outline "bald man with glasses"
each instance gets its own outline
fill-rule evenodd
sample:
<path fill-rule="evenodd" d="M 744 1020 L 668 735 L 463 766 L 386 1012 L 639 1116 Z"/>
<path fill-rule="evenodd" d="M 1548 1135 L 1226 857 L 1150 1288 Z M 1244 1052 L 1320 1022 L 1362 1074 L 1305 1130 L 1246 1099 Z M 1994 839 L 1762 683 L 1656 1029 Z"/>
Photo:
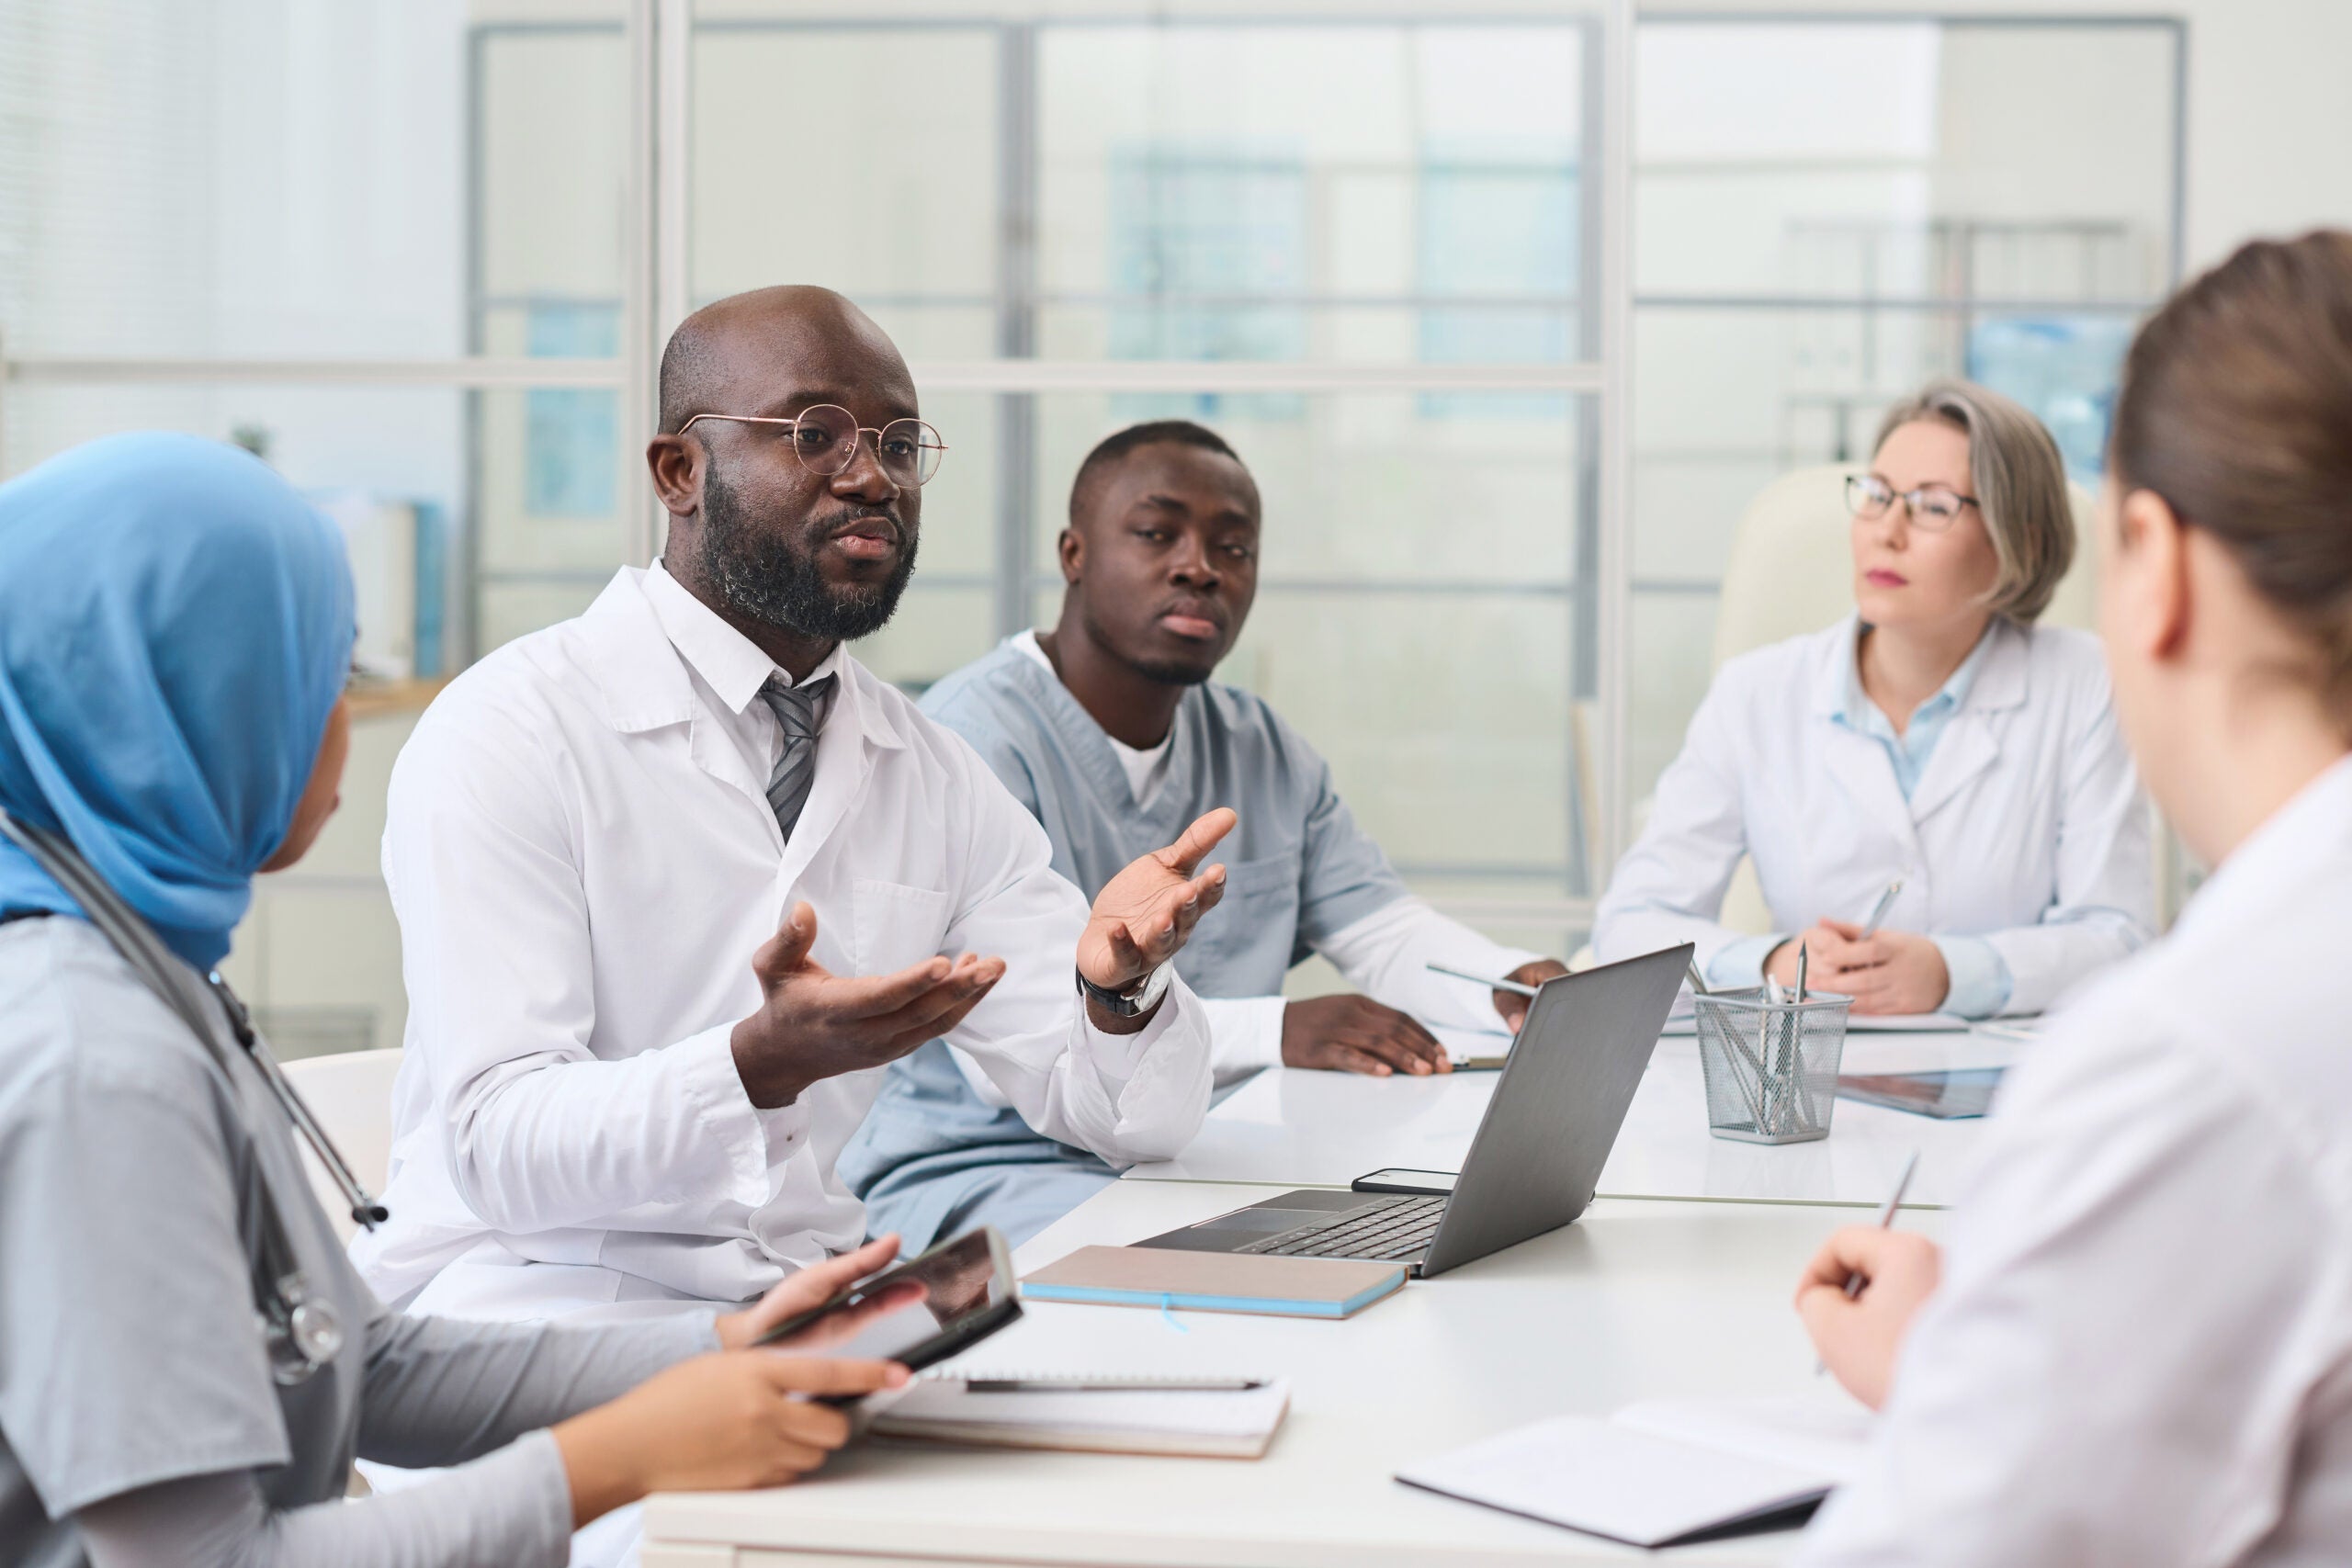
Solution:
<path fill-rule="evenodd" d="M 394 772 L 384 855 L 411 998 L 386 1226 L 358 1241 L 354 1256 L 387 1302 L 469 1317 L 634 1315 L 752 1299 L 785 1274 L 859 1245 L 866 1216 L 833 1169 L 892 1061 L 933 1037 L 952 1041 L 1035 1126 L 1114 1164 L 1174 1154 L 1197 1130 L 1210 1093 L 1209 1038 L 1200 1008 L 1169 962 L 1224 891 L 1224 869 L 1205 860 L 1235 818 L 1211 810 L 1087 899 L 1051 868 L 1046 836 L 969 748 L 844 651 L 888 620 L 916 565 L 922 490 L 946 451 L 894 345 L 856 306 L 821 288 L 771 288 L 716 302 L 682 324 L 663 357 L 661 429 L 647 456 L 671 525 L 661 563 L 620 571 L 584 615 L 508 644 L 458 678 L 421 721 Z"/>

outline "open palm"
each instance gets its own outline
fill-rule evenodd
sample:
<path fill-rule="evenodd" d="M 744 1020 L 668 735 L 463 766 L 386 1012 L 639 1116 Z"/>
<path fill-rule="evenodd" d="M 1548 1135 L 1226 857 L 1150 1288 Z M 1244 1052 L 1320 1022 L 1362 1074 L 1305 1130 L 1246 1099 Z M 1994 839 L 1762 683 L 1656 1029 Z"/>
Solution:
<path fill-rule="evenodd" d="M 1172 845 L 1136 859 L 1105 885 L 1093 902 L 1092 913 L 1078 944 L 1077 962 L 1080 973 L 1094 985 L 1116 991 L 1128 989 L 1181 950 L 1198 919 L 1220 900 L 1227 877 L 1221 863 L 1194 874 L 1201 862 L 1238 821 L 1233 810 L 1220 807 L 1196 819 Z"/>

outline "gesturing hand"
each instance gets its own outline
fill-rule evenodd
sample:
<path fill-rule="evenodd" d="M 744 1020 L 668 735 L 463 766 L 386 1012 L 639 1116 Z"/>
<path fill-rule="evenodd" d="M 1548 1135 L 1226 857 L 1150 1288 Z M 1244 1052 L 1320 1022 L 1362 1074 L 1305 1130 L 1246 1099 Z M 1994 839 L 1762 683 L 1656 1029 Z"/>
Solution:
<path fill-rule="evenodd" d="M 1882 1404 L 1890 1387 L 1897 1354 L 1912 1319 L 1940 1281 L 1940 1251 L 1933 1242 L 1912 1233 L 1851 1225 L 1836 1232 L 1809 1263 L 1796 1292 L 1795 1306 L 1824 1363 L 1849 1392 L 1874 1409 Z M 1845 1295 L 1848 1278 L 1859 1274 L 1864 1282 L 1856 1298 Z"/>
<path fill-rule="evenodd" d="M 1076 958 L 1079 971 L 1094 985 L 1114 991 L 1128 990 L 1181 949 L 1199 919 L 1216 905 L 1225 887 L 1225 868 L 1218 864 L 1195 876 L 1197 864 L 1238 822 L 1235 812 L 1220 807 L 1195 820 L 1173 845 L 1135 860 L 1104 886 L 1093 901 L 1091 917 L 1079 941 Z M 1128 1026 L 1119 1020 L 1105 1026 Z"/>
<path fill-rule="evenodd" d="M 1359 995 L 1333 995 L 1288 1002 L 1283 1012 L 1281 1058 L 1285 1066 L 1348 1071 L 1369 1076 L 1424 1075 L 1452 1071 L 1446 1049 L 1409 1015 Z"/>
<path fill-rule="evenodd" d="M 790 1103 L 808 1086 L 830 1077 L 888 1064 L 960 1022 L 1004 975 L 1003 960 L 966 954 L 952 962 L 937 955 L 888 976 L 835 976 L 809 958 L 818 923 L 810 905 L 797 902 L 780 931 L 754 953 L 752 965 L 764 994 L 760 1009 L 736 1024 L 730 1038 L 733 1059 L 752 1105 L 764 1110 Z"/>

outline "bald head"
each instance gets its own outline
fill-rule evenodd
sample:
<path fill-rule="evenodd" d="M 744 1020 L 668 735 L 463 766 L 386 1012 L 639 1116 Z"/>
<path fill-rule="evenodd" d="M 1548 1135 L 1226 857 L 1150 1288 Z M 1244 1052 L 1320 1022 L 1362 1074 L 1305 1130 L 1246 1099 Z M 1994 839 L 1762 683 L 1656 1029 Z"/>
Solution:
<path fill-rule="evenodd" d="M 815 286 L 787 285 L 752 290 L 717 300 L 688 316 L 673 332 L 662 360 L 659 391 L 661 433 L 676 434 L 695 413 L 796 414 L 803 404 L 781 410 L 769 406 L 792 387 L 827 393 L 806 400 L 842 402 L 843 395 L 860 388 L 881 399 L 904 401 L 893 417 L 915 415 L 915 394 L 910 374 L 892 341 L 866 313 L 837 291 Z M 865 424 L 880 425 L 853 402 L 849 405 Z"/>
<path fill-rule="evenodd" d="M 676 328 L 663 357 L 660 385 L 661 422 L 647 454 L 654 486 L 672 520 L 662 559 L 673 577 L 800 675 L 836 641 L 867 636 L 887 622 L 914 567 L 920 534 L 921 481 L 884 462 L 879 436 L 821 436 L 847 423 L 875 433 L 919 415 L 912 377 L 892 342 L 866 314 L 837 292 L 815 287 L 775 287 L 729 297 L 696 311 Z M 817 434 L 828 456 L 847 450 L 846 466 L 804 461 L 803 434 Z M 806 423 L 802 417 L 821 404 L 848 412 Z"/>

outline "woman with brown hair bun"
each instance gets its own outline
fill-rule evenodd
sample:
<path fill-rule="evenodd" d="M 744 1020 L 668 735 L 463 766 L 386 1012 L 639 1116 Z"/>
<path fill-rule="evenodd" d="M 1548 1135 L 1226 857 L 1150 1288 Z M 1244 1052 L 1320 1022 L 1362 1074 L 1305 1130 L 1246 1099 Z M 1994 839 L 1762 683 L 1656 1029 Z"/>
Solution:
<path fill-rule="evenodd" d="M 1951 1254 L 1904 1232 L 1840 1231 L 1810 1265 L 1796 1303 L 1825 1359 L 1848 1388 L 1883 1411 L 1871 1463 L 1823 1512 L 1799 1560 L 1826 1563 L 2180 1564 L 2341 1562 L 2352 1558 L 2352 233 L 2327 231 L 2246 247 L 2181 292 L 2142 329 L 2125 365 L 2102 514 L 2101 626 L 2120 720 L 2148 786 L 2197 859 L 2215 870 L 2171 934 L 2078 997 L 2004 1087 L 1973 1189 L 1952 1222 Z"/>

